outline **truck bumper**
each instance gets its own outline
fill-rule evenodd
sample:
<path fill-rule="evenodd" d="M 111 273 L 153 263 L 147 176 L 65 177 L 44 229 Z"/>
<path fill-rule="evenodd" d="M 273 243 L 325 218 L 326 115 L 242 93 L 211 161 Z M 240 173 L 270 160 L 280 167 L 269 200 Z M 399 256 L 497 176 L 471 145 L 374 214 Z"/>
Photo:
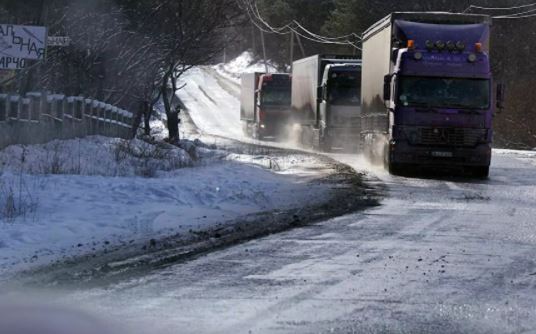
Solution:
<path fill-rule="evenodd" d="M 413 165 L 421 167 L 442 167 L 446 168 L 455 167 L 486 167 L 490 165 L 492 152 L 491 144 L 482 144 L 472 148 L 441 147 L 417 146 L 408 145 L 408 143 L 391 141 L 389 146 L 390 156 L 390 163 L 408 165 Z"/>
<path fill-rule="evenodd" d="M 338 149 L 356 151 L 358 150 L 360 142 L 360 133 L 359 129 L 355 128 L 338 128 L 331 127 L 324 129 L 323 139 L 325 146 L 330 147 L 333 149 Z"/>
<path fill-rule="evenodd" d="M 272 119 L 266 119 L 262 121 L 259 125 L 259 134 L 264 137 L 276 137 L 284 135 L 289 129 L 287 128 L 289 124 L 289 117 L 279 117 Z"/>

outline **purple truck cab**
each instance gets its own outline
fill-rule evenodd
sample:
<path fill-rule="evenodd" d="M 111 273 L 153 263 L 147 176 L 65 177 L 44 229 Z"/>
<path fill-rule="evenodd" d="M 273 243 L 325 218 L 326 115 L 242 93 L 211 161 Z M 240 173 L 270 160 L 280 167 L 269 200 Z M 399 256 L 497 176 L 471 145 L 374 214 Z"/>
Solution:
<path fill-rule="evenodd" d="M 487 16 L 443 13 L 394 13 L 372 27 L 364 34 L 363 67 L 363 119 L 362 138 L 366 155 L 376 161 L 382 161 L 393 174 L 421 168 L 463 169 L 478 177 L 488 177 L 491 158 L 492 122 L 496 104 L 489 55 L 489 39 L 491 19 Z"/>

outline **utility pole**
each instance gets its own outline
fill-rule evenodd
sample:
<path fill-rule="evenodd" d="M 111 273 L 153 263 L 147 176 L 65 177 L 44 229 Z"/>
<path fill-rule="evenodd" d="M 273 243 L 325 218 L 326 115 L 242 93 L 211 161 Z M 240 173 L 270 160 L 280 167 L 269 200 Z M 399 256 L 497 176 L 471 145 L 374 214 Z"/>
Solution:
<path fill-rule="evenodd" d="M 256 36 L 254 26 L 255 25 L 251 24 L 251 33 L 252 47 L 252 51 L 254 55 L 256 51 Z"/>
<path fill-rule="evenodd" d="M 294 57 L 294 31 L 291 31 L 290 38 L 290 71 L 292 72 L 293 63 Z"/>
<path fill-rule="evenodd" d="M 305 56 L 305 51 L 301 41 L 300 36 L 297 35 L 296 37 L 298 42 L 298 44 L 300 48 L 303 58 L 305 58 L 306 54 Z"/>
<path fill-rule="evenodd" d="M 261 39 L 263 54 L 264 61 L 265 67 L 265 71 L 266 73 L 270 72 L 268 70 L 267 58 L 266 51 L 265 39 L 264 36 L 264 32 L 259 28 L 261 35 Z"/>

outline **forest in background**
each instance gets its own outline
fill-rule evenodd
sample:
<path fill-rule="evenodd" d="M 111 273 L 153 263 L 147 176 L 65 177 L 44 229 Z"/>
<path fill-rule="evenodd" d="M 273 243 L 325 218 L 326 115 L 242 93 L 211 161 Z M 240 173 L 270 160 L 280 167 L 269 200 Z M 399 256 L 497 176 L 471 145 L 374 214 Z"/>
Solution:
<path fill-rule="evenodd" d="M 166 103 L 166 111 L 172 112 L 170 91 L 176 88 L 176 77 L 193 66 L 212 64 L 230 59 L 245 50 L 252 50 L 258 59 L 263 59 L 261 36 L 266 40 L 266 57 L 285 70 L 293 53 L 293 60 L 319 53 L 342 53 L 359 55 L 359 50 L 347 45 L 319 43 L 295 36 L 294 47 L 291 52 L 291 35 L 284 33 L 261 33 L 244 8 L 244 3 L 252 0 L 27 0 L 3 0 L 0 4 L 0 23 L 48 25 L 50 35 L 69 36 L 73 42 L 69 47 L 49 50 L 46 63 L 31 66 L 8 84 L 0 85 L 1 90 L 22 92 L 40 90 L 92 97 L 136 112 L 138 124 L 149 118 L 155 101 L 163 97 Z M 531 90 L 535 83 L 536 66 L 530 61 L 532 50 L 536 50 L 536 15 L 536 6 L 516 8 L 509 10 L 488 10 L 468 7 L 512 7 L 530 4 L 529 0 L 405 0 L 256 0 L 259 12 L 271 27 L 283 27 L 295 20 L 312 33 L 328 37 L 362 33 L 367 27 L 393 11 L 440 11 L 476 13 L 496 16 L 527 12 L 526 18 L 494 19 L 492 31 L 492 61 L 496 80 L 507 84 L 505 109 L 495 117 L 495 146 L 500 147 L 531 149 L 536 147 L 536 119 L 531 115 L 536 96 Z M 5 73 L 0 76 L 0 82 L 7 77 Z M 359 39 L 349 38 L 358 45 Z"/>
<path fill-rule="evenodd" d="M 498 19 L 493 20 L 491 43 L 492 68 L 496 81 L 506 84 L 506 101 L 504 110 L 495 116 L 495 147 L 530 149 L 536 148 L 536 117 L 532 116 L 533 108 L 536 103 L 536 95 L 532 93 L 532 87 L 536 87 L 536 63 L 531 61 L 532 51 L 536 51 L 536 15 L 536 6 L 513 8 L 533 3 L 532 1 L 500 0 L 429 0 L 425 1 L 409 0 L 403 1 L 389 0 L 257 0 L 258 8 L 263 18 L 273 27 L 281 27 L 296 19 L 308 30 L 316 34 L 328 37 L 343 36 L 353 33 L 360 34 L 373 24 L 393 11 L 432 11 L 463 12 L 496 16 L 505 16 L 523 13 L 520 18 Z M 265 33 L 268 57 L 278 63 L 288 63 L 290 59 L 290 35 L 284 35 Z M 339 53 L 360 55 L 360 51 L 352 47 L 317 43 L 302 38 L 304 54 L 296 44 L 294 52 L 294 59 L 318 53 Z M 253 38 L 245 36 L 259 58 L 263 57 L 261 46 L 252 42 L 260 40 L 259 29 L 251 28 L 257 35 Z M 508 7 L 512 10 L 485 10 L 469 6 L 503 8 Z"/>

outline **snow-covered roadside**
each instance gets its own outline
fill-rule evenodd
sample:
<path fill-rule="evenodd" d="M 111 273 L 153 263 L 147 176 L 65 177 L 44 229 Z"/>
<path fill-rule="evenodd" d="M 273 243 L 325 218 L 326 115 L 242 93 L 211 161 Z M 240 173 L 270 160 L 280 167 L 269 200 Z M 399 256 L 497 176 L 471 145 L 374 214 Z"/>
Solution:
<path fill-rule="evenodd" d="M 305 156 L 292 156 L 278 161 L 264 156 L 233 154 L 200 146 L 195 147 L 199 159 L 193 162 L 189 154 L 180 148 L 160 147 L 137 141 L 129 146 L 117 139 L 91 137 L 85 139 L 53 142 L 45 145 L 13 146 L 0 152 L 1 172 L 0 180 L 0 275 L 78 255 L 110 250 L 123 245 L 137 244 L 144 245 L 165 236 L 194 234 L 251 213 L 296 207 L 302 204 L 321 202 L 330 192 L 330 185 L 308 182 L 320 174 L 312 176 L 307 172 L 308 167 L 316 163 Z M 9 212 L 10 205 L 15 206 L 15 211 Z M 179 168 L 193 165 L 198 168 Z"/>
<path fill-rule="evenodd" d="M 180 85 L 186 84 L 183 89 L 178 91 L 177 95 L 189 110 L 189 114 L 196 126 L 202 131 L 209 134 L 223 136 L 238 140 L 246 139 L 243 134 L 240 118 L 240 104 L 238 99 L 223 89 L 215 78 L 209 75 L 201 68 L 193 68 L 181 77 L 180 81 Z"/>
<path fill-rule="evenodd" d="M 271 64 L 266 67 L 263 62 L 259 62 L 255 60 L 252 53 L 247 50 L 240 55 L 236 58 L 227 63 L 217 64 L 219 65 L 214 66 L 215 70 L 221 75 L 234 82 L 240 85 L 240 78 L 242 73 L 265 72 L 268 67 L 268 72 L 273 73 L 277 73 L 277 68 Z"/>

